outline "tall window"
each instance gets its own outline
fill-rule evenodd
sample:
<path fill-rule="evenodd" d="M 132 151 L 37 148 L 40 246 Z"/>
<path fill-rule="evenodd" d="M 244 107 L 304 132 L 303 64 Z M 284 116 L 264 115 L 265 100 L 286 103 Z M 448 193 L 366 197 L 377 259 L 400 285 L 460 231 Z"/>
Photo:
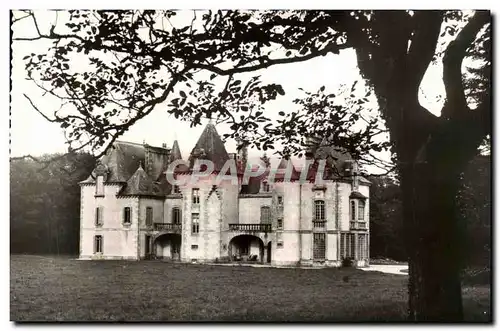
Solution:
<path fill-rule="evenodd" d="M 146 226 L 152 226 L 153 222 L 153 208 L 151 207 L 146 207 Z"/>
<path fill-rule="evenodd" d="M 102 226 L 103 224 L 103 207 L 97 207 L 95 211 L 95 225 L 98 226 Z"/>
<path fill-rule="evenodd" d="M 99 196 L 104 196 L 104 176 L 100 175 L 98 177 L 97 175 L 96 190 L 96 195 Z"/>
<path fill-rule="evenodd" d="M 365 207 L 365 201 L 361 200 L 359 200 L 358 203 L 358 220 L 360 221 L 364 221 Z"/>
<path fill-rule="evenodd" d="M 315 220 L 324 220 L 325 218 L 325 202 L 321 200 L 316 200 L 315 203 Z"/>
<path fill-rule="evenodd" d="M 124 208 L 123 219 L 123 223 L 126 224 L 131 224 L 131 209 L 130 207 L 126 207 Z"/>
<path fill-rule="evenodd" d="M 172 210 L 172 223 L 175 224 L 181 224 L 181 212 L 180 208 L 176 207 L 175 206 Z"/>
<path fill-rule="evenodd" d="M 352 221 L 356 221 L 356 205 L 355 201 L 352 200 L 350 203 L 350 211 L 351 217 L 350 217 Z"/>
<path fill-rule="evenodd" d="M 192 188 L 192 203 L 194 204 L 198 204 L 200 203 L 199 190 L 198 188 L 194 188 L 193 190 Z"/>
<path fill-rule="evenodd" d="M 195 234 L 199 233 L 199 214 L 197 213 L 193 213 L 192 216 L 192 234 Z"/>
<path fill-rule="evenodd" d="M 261 223 L 268 224 L 271 222 L 271 216 L 270 207 L 266 206 L 262 206 L 261 209 Z"/>
<path fill-rule="evenodd" d="M 268 182 L 263 182 L 263 186 L 262 188 L 263 192 L 269 192 L 270 190 L 270 186 Z"/>
<path fill-rule="evenodd" d="M 366 259 L 368 258 L 367 245 L 367 235 L 365 234 L 359 234 L 358 237 L 358 248 L 357 246 L 358 252 L 358 258 L 359 260 Z"/>
<path fill-rule="evenodd" d="M 103 239 L 101 235 L 96 235 L 94 238 L 94 253 L 102 253 L 103 251 Z"/>
<path fill-rule="evenodd" d="M 173 193 L 176 194 L 180 193 L 180 189 L 178 185 L 174 185 L 173 188 Z"/>
<path fill-rule="evenodd" d="M 313 259 L 318 260 L 323 260 L 325 259 L 326 247 L 326 237 L 325 233 L 314 233 L 313 236 Z"/>
<path fill-rule="evenodd" d="M 355 234 L 351 233 L 342 233 L 341 236 L 340 248 L 341 252 L 341 258 L 354 258 L 355 256 L 354 250 L 355 248 L 355 244 L 354 246 L 355 240 Z"/>
<path fill-rule="evenodd" d="M 283 205 L 283 197 L 282 196 L 278 196 L 278 205 Z"/>

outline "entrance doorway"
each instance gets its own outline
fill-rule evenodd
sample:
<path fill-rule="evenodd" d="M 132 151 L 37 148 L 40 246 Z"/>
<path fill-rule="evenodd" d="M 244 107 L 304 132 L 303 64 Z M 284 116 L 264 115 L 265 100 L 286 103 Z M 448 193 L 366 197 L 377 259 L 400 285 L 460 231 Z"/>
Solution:
<path fill-rule="evenodd" d="M 156 238 L 154 247 L 155 249 L 155 254 L 157 258 L 169 259 L 174 260 L 180 260 L 181 256 L 180 252 L 181 252 L 181 234 L 165 234 Z"/>

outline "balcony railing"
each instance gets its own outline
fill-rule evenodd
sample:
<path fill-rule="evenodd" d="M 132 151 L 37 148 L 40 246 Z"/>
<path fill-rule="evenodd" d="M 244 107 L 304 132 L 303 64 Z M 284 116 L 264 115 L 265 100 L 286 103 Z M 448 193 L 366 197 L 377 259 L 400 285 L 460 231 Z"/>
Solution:
<path fill-rule="evenodd" d="M 368 228 L 366 226 L 366 222 L 358 221 L 360 222 L 351 221 L 350 224 L 350 228 L 353 229 L 364 229 Z"/>
<path fill-rule="evenodd" d="M 326 220 L 314 220 L 313 223 L 313 228 L 325 228 L 326 224 Z"/>
<path fill-rule="evenodd" d="M 241 231 L 260 232 L 271 232 L 272 228 L 272 224 L 229 224 L 229 230 L 232 231 Z"/>
<path fill-rule="evenodd" d="M 182 228 L 182 224 L 166 223 L 154 223 L 154 230 L 158 231 L 175 232 L 173 233 L 181 232 Z"/>

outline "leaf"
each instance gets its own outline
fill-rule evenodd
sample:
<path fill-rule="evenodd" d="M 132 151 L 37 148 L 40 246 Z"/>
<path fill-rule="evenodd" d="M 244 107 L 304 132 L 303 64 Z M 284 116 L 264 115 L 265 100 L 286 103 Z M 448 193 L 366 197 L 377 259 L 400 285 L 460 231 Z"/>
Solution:
<path fill-rule="evenodd" d="M 280 110 L 278 114 L 281 116 L 285 116 L 285 112 L 281 111 Z"/>
<path fill-rule="evenodd" d="M 180 91 L 179 93 L 181 97 L 185 99 L 187 96 L 185 92 L 184 91 Z"/>
<path fill-rule="evenodd" d="M 210 80 L 213 80 L 217 75 L 214 73 L 210 75 Z"/>
<path fill-rule="evenodd" d="M 320 88 L 320 92 L 323 92 L 325 90 L 325 86 L 323 86 Z"/>

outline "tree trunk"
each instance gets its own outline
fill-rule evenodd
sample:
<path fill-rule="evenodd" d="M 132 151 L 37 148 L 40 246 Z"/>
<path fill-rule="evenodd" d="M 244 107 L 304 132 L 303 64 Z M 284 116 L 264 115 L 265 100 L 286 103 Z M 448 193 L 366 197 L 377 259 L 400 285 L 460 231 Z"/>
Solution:
<path fill-rule="evenodd" d="M 411 164 L 401 167 L 401 182 L 403 193 L 404 221 L 406 233 L 407 251 L 409 255 L 409 320 L 440 322 L 462 321 L 463 317 L 460 273 L 462 265 L 462 244 L 463 232 L 455 201 L 458 190 L 459 176 L 456 171 L 456 165 L 449 162 L 432 162 L 427 161 Z"/>

